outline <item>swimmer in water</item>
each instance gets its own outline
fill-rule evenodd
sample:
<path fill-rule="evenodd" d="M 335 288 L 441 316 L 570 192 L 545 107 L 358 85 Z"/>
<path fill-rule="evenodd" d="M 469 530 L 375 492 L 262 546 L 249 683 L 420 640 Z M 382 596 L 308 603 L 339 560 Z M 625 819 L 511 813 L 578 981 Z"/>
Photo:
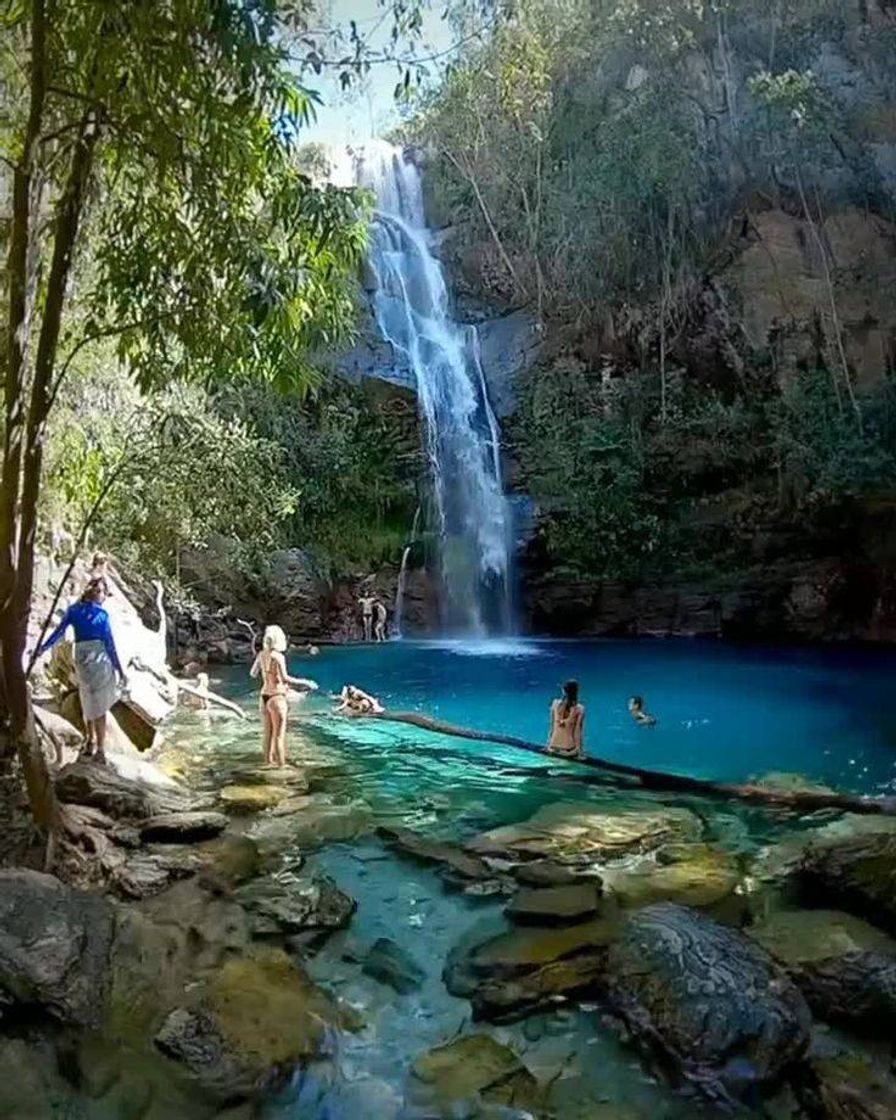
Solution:
<path fill-rule="evenodd" d="M 628 710 L 634 721 L 641 726 L 654 726 L 657 722 L 656 718 L 647 713 L 644 709 L 644 704 L 642 696 L 631 696 L 628 702 Z"/>
<path fill-rule="evenodd" d="M 338 697 L 340 704 L 333 710 L 333 714 L 344 714 L 351 717 L 381 713 L 385 710 L 378 700 L 355 686 L 345 684 Z"/>
<path fill-rule="evenodd" d="M 585 757 L 583 745 L 583 732 L 585 709 L 578 699 L 579 688 L 577 680 L 569 680 L 562 687 L 562 698 L 558 698 L 551 702 L 549 736 L 546 753 L 568 758 L 581 759 Z"/>

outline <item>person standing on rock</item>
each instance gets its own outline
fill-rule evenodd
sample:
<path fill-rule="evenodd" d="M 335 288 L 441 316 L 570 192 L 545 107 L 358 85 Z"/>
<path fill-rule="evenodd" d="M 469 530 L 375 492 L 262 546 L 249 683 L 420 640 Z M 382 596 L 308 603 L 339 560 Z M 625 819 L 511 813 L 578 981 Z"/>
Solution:
<path fill-rule="evenodd" d="M 375 624 L 374 629 L 375 637 L 377 642 L 382 642 L 386 640 L 387 609 L 381 601 L 377 600 L 375 604 Z"/>
<path fill-rule="evenodd" d="M 101 577 L 91 580 L 78 601 L 68 608 L 59 624 L 38 649 L 38 657 L 47 652 L 61 639 L 69 626 L 75 631 L 74 660 L 87 741 L 84 754 L 105 764 L 106 714 L 118 698 L 119 689 L 126 685 L 125 673 L 120 663 L 112 633 L 108 614 L 103 605 L 108 593 L 106 581 Z"/>
<path fill-rule="evenodd" d="M 584 759 L 583 732 L 585 709 L 579 702 L 579 688 L 577 680 L 569 680 L 563 685 L 561 698 L 556 699 L 551 703 L 549 737 L 546 753 L 576 759 Z"/>
<path fill-rule="evenodd" d="M 300 678 L 293 678 L 288 675 L 284 654 L 287 648 L 287 640 L 284 632 L 279 626 L 273 625 L 265 629 L 261 650 L 256 657 L 250 671 L 251 678 L 261 676 L 261 688 L 260 701 L 263 719 L 263 765 L 282 767 L 286 766 L 286 732 L 288 712 L 287 697 L 290 686 L 307 691 L 317 690 L 316 682 Z"/>
<path fill-rule="evenodd" d="M 358 601 L 361 608 L 363 625 L 364 641 L 368 642 L 372 641 L 372 630 L 374 605 L 376 601 L 375 596 L 369 595 L 360 597 Z"/>

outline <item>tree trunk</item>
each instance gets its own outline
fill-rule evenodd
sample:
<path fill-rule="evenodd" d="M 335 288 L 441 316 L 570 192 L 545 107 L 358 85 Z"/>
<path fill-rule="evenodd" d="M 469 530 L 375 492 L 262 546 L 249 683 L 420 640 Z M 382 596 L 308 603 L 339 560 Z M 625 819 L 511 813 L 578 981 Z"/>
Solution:
<path fill-rule="evenodd" d="M 29 89 L 29 107 L 21 157 L 13 172 L 12 216 L 7 260 L 8 298 L 5 347 L 4 406 L 5 423 L 0 494 L 0 637 L 3 647 L 0 657 L 0 700 L 10 721 L 8 740 L 0 741 L 0 766 L 7 765 L 16 752 L 19 735 L 24 734 L 26 721 L 13 725 L 12 709 L 27 715 L 27 693 L 23 674 L 19 682 L 9 680 L 8 669 L 14 662 L 21 669 L 24 635 L 15 661 L 18 644 L 12 640 L 6 616 L 14 596 L 19 568 L 17 554 L 20 531 L 19 498 L 25 425 L 25 364 L 27 324 L 28 252 L 32 232 L 31 209 L 34 161 L 42 124 L 46 95 L 46 17 L 44 0 L 33 0 L 31 10 L 31 59 Z"/>

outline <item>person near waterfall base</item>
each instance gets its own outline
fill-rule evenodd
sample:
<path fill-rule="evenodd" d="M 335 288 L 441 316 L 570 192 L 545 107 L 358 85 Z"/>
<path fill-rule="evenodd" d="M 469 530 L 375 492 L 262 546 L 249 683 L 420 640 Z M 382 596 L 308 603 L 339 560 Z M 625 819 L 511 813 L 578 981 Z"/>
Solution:
<path fill-rule="evenodd" d="M 108 614 L 103 605 L 109 591 L 104 577 L 92 578 L 78 601 L 68 607 L 59 624 L 38 649 L 38 656 L 45 654 L 61 639 L 70 626 L 75 633 L 74 661 L 79 688 L 81 707 L 86 730 L 85 756 L 94 758 L 101 763 L 105 763 L 106 715 L 118 698 L 119 689 L 126 687 L 126 677 L 118 657 Z"/>
<path fill-rule="evenodd" d="M 307 692 L 316 690 L 318 686 L 314 681 L 291 677 L 288 673 L 284 654 L 288 644 L 284 631 L 277 624 L 265 628 L 261 650 L 256 657 L 250 670 L 251 678 L 261 677 L 260 705 L 263 719 L 262 740 L 263 766 L 286 766 L 286 736 L 288 711 L 287 698 L 290 687 Z"/>
<path fill-rule="evenodd" d="M 386 638 L 387 608 L 381 601 L 377 600 L 375 604 L 375 620 L 374 631 L 376 642 L 384 642 Z"/>
<path fill-rule="evenodd" d="M 583 734 L 585 708 L 579 701 L 579 688 L 577 680 L 569 680 L 562 687 L 562 696 L 551 702 L 549 736 L 546 753 L 576 759 L 584 759 Z"/>
<path fill-rule="evenodd" d="M 374 605 L 377 599 L 372 594 L 359 597 L 358 602 L 362 612 L 363 632 L 363 640 L 367 642 L 372 641 L 373 635 L 372 629 Z"/>

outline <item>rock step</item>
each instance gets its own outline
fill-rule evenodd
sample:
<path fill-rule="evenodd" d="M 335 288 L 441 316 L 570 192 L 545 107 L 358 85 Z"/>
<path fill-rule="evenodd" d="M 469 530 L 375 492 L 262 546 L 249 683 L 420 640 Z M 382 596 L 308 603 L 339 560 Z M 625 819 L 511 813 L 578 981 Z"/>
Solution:
<path fill-rule="evenodd" d="M 596 915 L 600 905 L 600 884 L 592 881 L 562 886 L 524 889 L 518 892 L 504 910 L 515 922 L 541 924 L 567 924 L 583 921 Z"/>

